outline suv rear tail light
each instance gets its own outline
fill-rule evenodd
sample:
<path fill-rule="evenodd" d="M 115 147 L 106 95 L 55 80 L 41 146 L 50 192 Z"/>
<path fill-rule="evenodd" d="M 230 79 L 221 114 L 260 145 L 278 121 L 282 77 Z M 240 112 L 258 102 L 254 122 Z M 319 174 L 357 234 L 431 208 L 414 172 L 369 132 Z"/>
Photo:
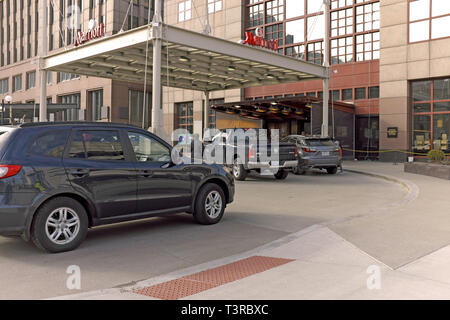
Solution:
<path fill-rule="evenodd" d="M 342 148 L 339 148 L 340 155 L 341 159 L 343 156 L 343 152 Z"/>
<path fill-rule="evenodd" d="M 248 158 L 252 158 L 256 156 L 255 150 L 254 147 L 250 147 L 248 153 Z"/>
<path fill-rule="evenodd" d="M 298 149 L 299 148 L 295 147 L 295 152 L 294 150 L 295 156 L 296 157 L 298 157 L 299 153 L 298 154 Z"/>
<path fill-rule="evenodd" d="M 21 166 L 19 165 L 0 165 L 0 179 L 2 179 L 16 175 L 21 169 Z"/>
<path fill-rule="evenodd" d="M 306 147 L 302 149 L 304 150 L 304 151 L 309 153 L 312 152 L 316 152 L 316 149 L 313 149 Z"/>

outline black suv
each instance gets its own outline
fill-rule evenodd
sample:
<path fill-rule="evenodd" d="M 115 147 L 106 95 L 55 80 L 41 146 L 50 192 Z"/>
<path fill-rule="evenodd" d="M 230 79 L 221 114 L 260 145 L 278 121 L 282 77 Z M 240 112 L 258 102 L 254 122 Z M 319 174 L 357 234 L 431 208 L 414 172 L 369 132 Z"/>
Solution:
<path fill-rule="evenodd" d="M 21 236 L 26 240 L 31 239 L 39 248 L 52 252 L 61 252 L 75 249 L 84 239 L 90 227 L 172 213 L 190 212 L 199 224 L 215 224 L 221 220 L 226 205 L 234 200 L 234 178 L 219 165 L 208 165 L 176 164 L 171 160 L 172 147 L 161 139 L 145 130 L 128 125 L 107 123 L 66 122 L 62 123 L 42 123 L 24 124 L 17 127 L 0 127 L 0 236 Z"/>

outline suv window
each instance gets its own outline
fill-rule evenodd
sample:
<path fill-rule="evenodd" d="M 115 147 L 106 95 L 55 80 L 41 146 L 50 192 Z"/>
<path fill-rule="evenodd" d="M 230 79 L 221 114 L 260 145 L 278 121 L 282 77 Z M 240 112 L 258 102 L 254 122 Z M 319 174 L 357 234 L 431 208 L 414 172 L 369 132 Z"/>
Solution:
<path fill-rule="evenodd" d="M 166 163 L 171 160 L 170 149 L 156 140 L 146 135 L 140 133 L 132 132 L 127 132 L 136 157 L 136 160 L 140 162 L 159 162 Z"/>
<path fill-rule="evenodd" d="M 119 131 L 109 130 L 99 130 L 97 131 L 83 130 L 81 131 L 76 131 L 73 136 L 71 146 L 69 150 L 69 158 L 77 158 L 93 160 L 125 160 L 123 148 L 120 139 Z"/>
<path fill-rule="evenodd" d="M 305 139 L 306 145 L 311 146 L 336 146 L 336 145 L 332 140 L 328 139 L 307 139 L 306 141 Z"/>
<path fill-rule="evenodd" d="M 68 136 L 69 130 L 52 130 L 39 135 L 32 140 L 27 147 L 27 151 L 29 154 L 42 156 L 59 158 L 62 157 L 64 149 Z"/>

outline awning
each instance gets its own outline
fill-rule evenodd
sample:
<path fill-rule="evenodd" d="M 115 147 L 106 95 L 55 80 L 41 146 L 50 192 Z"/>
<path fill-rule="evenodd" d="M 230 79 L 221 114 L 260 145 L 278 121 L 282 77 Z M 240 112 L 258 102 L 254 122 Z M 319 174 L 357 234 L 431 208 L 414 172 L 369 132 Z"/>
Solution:
<path fill-rule="evenodd" d="M 326 77 L 326 69 L 321 66 L 276 53 L 267 49 L 255 48 L 229 41 L 168 25 L 163 24 L 162 33 L 162 73 L 161 77 L 162 85 L 179 88 L 206 91 L 210 91 L 285 83 L 322 78 Z M 147 57 L 148 61 L 147 72 L 147 82 L 151 84 L 152 74 L 153 52 L 152 41 L 147 41 L 153 39 L 152 26 L 149 25 L 89 42 L 80 46 L 45 57 L 43 62 L 44 68 L 49 71 L 57 71 L 124 81 L 143 83 L 145 78 L 146 48 L 148 44 Z"/>
<path fill-rule="evenodd" d="M 313 104 L 323 105 L 323 100 L 318 98 L 305 96 L 294 96 L 292 97 L 253 100 L 249 100 L 238 102 L 213 105 L 211 108 L 216 111 L 225 113 L 239 115 L 245 118 L 279 121 L 289 120 L 305 120 L 309 118 L 311 113 L 310 112 Z M 329 106 L 342 111 L 350 113 L 354 113 L 355 108 L 353 104 L 346 103 L 338 101 L 329 102 Z"/>

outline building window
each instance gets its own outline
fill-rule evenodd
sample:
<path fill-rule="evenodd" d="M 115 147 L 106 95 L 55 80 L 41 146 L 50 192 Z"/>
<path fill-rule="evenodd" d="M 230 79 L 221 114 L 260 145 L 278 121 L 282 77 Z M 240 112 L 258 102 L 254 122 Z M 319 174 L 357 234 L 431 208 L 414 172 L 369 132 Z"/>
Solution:
<path fill-rule="evenodd" d="M 264 21 L 264 4 L 259 4 L 248 7 L 247 26 L 250 28 L 261 25 L 263 25 Z"/>
<path fill-rule="evenodd" d="M 343 89 L 342 92 L 342 100 L 345 101 L 349 101 L 353 100 L 353 90 L 351 89 Z"/>
<path fill-rule="evenodd" d="M 373 87 L 369 87 L 369 99 L 378 99 L 379 97 L 379 86 L 375 86 Z"/>
<path fill-rule="evenodd" d="M 58 82 L 67 81 L 75 79 L 79 79 L 80 77 L 80 76 L 76 74 L 63 72 L 59 72 L 58 75 Z"/>
<path fill-rule="evenodd" d="M 193 102 L 187 102 L 185 103 L 179 103 L 175 104 L 176 114 L 176 128 L 186 129 L 189 133 L 193 134 Z"/>
<path fill-rule="evenodd" d="M 216 111 L 209 108 L 209 112 L 208 119 L 209 128 L 216 128 Z M 209 100 L 209 105 L 210 107 L 214 105 L 219 105 L 224 103 L 224 99 L 212 99 L 214 100 Z"/>
<path fill-rule="evenodd" d="M 323 41 L 319 42 L 311 43 L 309 43 L 307 47 L 307 60 L 316 64 L 320 64 L 321 65 L 323 61 L 323 49 L 322 44 L 323 46 Z"/>
<path fill-rule="evenodd" d="M 191 0 L 185 0 L 187 1 L 183 1 L 178 4 L 178 21 L 180 22 L 188 20 L 190 20 L 192 15 L 192 9 Z"/>
<path fill-rule="evenodd" d="M 356 61 L 362 61 L 366 60 L 379 59 L 380 53 L 380 36 L 379 32 L 375 32 L 356 36 Z"/>
<path fill-rule="evenodd" d="M 437 149 L 448 153 L 450 150 L 448 142 L 450 135 L 450 78 L 440 79 L 411 82 L 412 108 L 412 124 L 413 128 L 412 137 L 412 148 L 414 152 L 421 153 L 426 153 L 432 149 Z"/>
<path fill-rule="evenodd" d="M 36 86 L 36 72 L 35 71 L 27 73 L 27 79 L 26 88 L 28 89 L 35 88 Z"/>
<path fill-rule="evenodd" d="M 340 90 L 333 90 L 331 91 L 330 92 L 330 97 L 332 101 L 335 101 L 340 100 Z"/>
<path fill-rule="evenodd" d="M 295 20 L 287 22 L 286 23 L 286 33 L 285 42 L 286 44 L 303 43 L 305 40 L 304 23 L 304 19 L 298 19 L 300 20 Z M 282 29 L 281 32 L 283 31 Z"/>
<path fill-rule="evenodd" d="M 301 44 L 303 45 L 299 45 L 291 47 L 287 47 L 286 50 L 285 54 L 296 58 L 304 60 L 306 59 L 305 54 L 305 45 Z"/>
<path fill-rule="evenodd" d="M 366 88 L 355 88 L 355 100 L 359 100 L 366 99 Z"/>
<path fill-rule="evenodd" d="M 356 31 L 357 33 L 369 31 L 380 28 L 380 7 L 379 3 L 371 3 L 369 4 L 361 5 L 356 7 Z"/>
<path fill-rule="evenodd" d="M 7 78 L 3 79 L 1 79 L 0 82 L 0 94 L 3 94 L 8 93 L 9 89 L 9 79 Z"/>
<path fill-rule="evenodd" d="M 92 120 L 95 121 L 102 120 L 102 116 L 101 109 L 103 106 L 103 90 L 95 90 L 97 91 L 93 91 L 89 92 L 90 99 L 92 112 Z"/>
<path fill-rule="evenodd" d="M 144 96 L 144 91 L 129 90 L 129 123 L 137 126 L 142 127 L 143 110 L 144 100 L 143 102 Z M 145 121 L 144 125 L 146 129 L 150 126 L 151 112 L 151 94 L 147 92 L 146 95 L 146 108 Z"/>
<path fill-rule="evenodd" d="M 51 71 L 47 72 L 47 84 L 51 84 L 53 80 L 53 72 L 49 72 Z"/>
<path fill-rule="evenodd" d="M 212 13 L 217 12 L 222 10 L 223 2 L 222 0 L 208 0 L 208 13 Z"/>
<path fill-rule="evenodd" d="M 353 37 L 346 37 L 344 38 L 340 38 L 331 40 L 331 64 L 339 64 L 351 62 L 353 61 Z"/>
<path fill-rule="evenodd" d="M 448 37 L 450 36 L 450 30 L 448 27 L 450 24 L 450 1 L 446 0 L 408 0 L 409 8 L 409 42 L 415 42 Z"/>
<path fill-rule="evenodd" d="M 284 0 L 273 0 L 266 3 L 266 23 L 269 23 L 280 22 L 284 20 Z"/>
<path fill-rule="evenodd" d="M 283 45 L 283 24 L 281 23 L 282 24 L 277 24 L 269 26 L 266 27 L 266 39 L 272 40 L 278 40 L 278 45 Z"/>
<path fill-rule="evenodd" d="M 22 75 L 17 75 L 13 77 L 13 92 L 17 91 L 22 90 Z"/>
<path fill-rule="evenodd" d="M 350 8 L 337 11 L 333 11 L 331 14 L 331 36 L 333 37 L 337 36 L 341 36 L 353 33 L 353 8 Z"/>

